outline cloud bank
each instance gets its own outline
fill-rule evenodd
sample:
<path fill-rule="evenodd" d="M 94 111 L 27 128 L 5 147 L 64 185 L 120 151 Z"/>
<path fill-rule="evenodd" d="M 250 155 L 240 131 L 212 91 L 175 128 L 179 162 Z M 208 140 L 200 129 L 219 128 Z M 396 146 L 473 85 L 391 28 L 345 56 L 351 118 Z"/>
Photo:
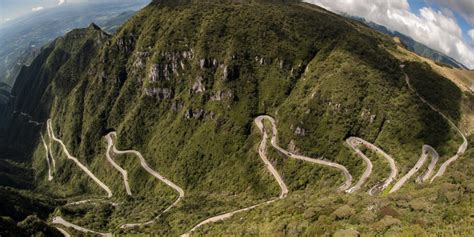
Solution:
<path fill-rule="evenodd" d="M 445 8 L 451 9 L 457 12 L 468 22 L 472 25 L 474 25 L 474 1 L 472 0 L 426 0 L 429 2 L 435 3 Z"/>
<path fill-rule="evenodd" d="M 464 41 L 462 30 L 454 18 L 452 12 L 446 9 L 442 11 L 437 11 L 428 7 L 421 8 L 417 14 L 410 12 L 410 7 L 407 0 L 304 0 L 307 2 L 316 4 L 334 12 L 343 12 L 351 15 L 363 17 L 368 20 L 405 34 L 426 45 L 447 55 L 452 57 L 470 68 L 474 68 L 474 47 L 468 42 Z M 472 38 L 474 35 L 474 29 L 468 33 Z M 466 0 L 466 4 L 474 5 L 471 0 Z M 452 2 L 461 2 L 464 0 L 452 0 Z M 430 0 L 433 1 L 444 1 L 449 2 L 449 0 Z M 460 13 L 465 15 L 470 12 L 465 9 L 466 14 Z"/>
<path fill-rule="evenodd" d="M 34 12 L 39 11 L 44 9 L 44 7 L 40 6 L 38 7 L 33 7 L 32 10 Z"/>
<path fill-rule="evenodd" d="M 474 47 L 474 29 L 472 29 L 468 31 L 468 35 L 469 35 L 471 39 L 471 43 Z"/>

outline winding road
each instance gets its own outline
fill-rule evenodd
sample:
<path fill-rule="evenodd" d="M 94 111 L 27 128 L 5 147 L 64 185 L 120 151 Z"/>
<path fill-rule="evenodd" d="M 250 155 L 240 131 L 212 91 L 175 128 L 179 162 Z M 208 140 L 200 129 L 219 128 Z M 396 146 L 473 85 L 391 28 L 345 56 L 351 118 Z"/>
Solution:
<path fill-rule="evenodd" d="M 51 164 L 49 156 L 49 152 L 48 145 L 47 145 L 45 140 L 44 139 L 43 135 L 41 133 L 41 139 L 45 149 L 46 155 L 46 159 L 48 167 L 48 181 L 52 181 L 53 180 Z"/>
<path fill-rule="evenodd" d="M 271 117 L 267 115 L 263 115 L 256 118 L 256 121 L 261 121 L 265 119 L 271 122 L 272 128 L 272 132 L 271 143 L 273 147 L 290 158 L 301 160 L 313 163 L 327 166 L 332 167 L 338 169 L 342 172 L 345 177 L 345 181 L 343 185 L 338 189 L 343 190 L 347 190 L 351 185 L 352 181 L 352 177 L 346 167 L 337 163 L 324 160 L 320 159 L 312 158 L 296 154 L 288 151 L 282 148 L 278 144 L 278 133 L 275 120 Z"/>
<path fill-rule="evenodd" d="M 443 163 L 438 171 L 430 180 L 430 182 L 432 182 L 438 177 L 442 176 L 445 172 L 448 166 L 459 158 L 459 157 L 463 155 L 467 149 L 468 145 L 468 142 L 463 132 L 458 128 L 454 122 L 453 122 L 445 115 L 420 95 L 413 87 L 410 82 L 410 79 L 406 73 L 405 75 L 405 80 L 410 90 L 412 90 L 422 102 L 429 106 L 429 107 L 440 115 L 459 133 L 463 140 L 463 142 L 459 147 L 456 154 Z"/>
<path fill-rule="evenodd" d="M 105 136 L 108 144 L 107 146 L 106 157 L 109 162 L 116 169 L 122 174 L 126 191 L 129 196 L 133 196 L 132 195 L 128 180 L 128 174 L 126 170 L 125 170 L 121 167 L 114 161 L 110 155 L 110 152 L 113 146 L 114 146 L 113 141 L 111 137 L 112 133 L 110 133 Z"/>
<path fill-rule="evenodd" d="M 370 189 L 369 194 L 373 194 L 376 189 L 384 190 L 389 187 L 398 175 L 398 170 L 394 159 L 375 145 L 357 137 L 350 137 L 345 141 L 365 163 L 366 167 L 364 172 L 355 185 L 351 187 L 352 181 L 352 177 L 346 167 L 337 163 L 319 159 L 304 156 L 293 153 L 284 149 L 278 145 L 278 132 L 275 120 L 271 117 L 267 115 L 257 116 L 254 121 L 259 130 L 262 134 L 262 139 L 258 148 L 258 153 L 266 168 L 273 176 L 277 182 L 280 188 L 280 195 L 267 201 L 244 208 L 212 217 L 202 221 L 193 227 L 186 233 L 180 236 L 187 237 L 193 232 L 204 225 L 221 221 L 228 219 L 238 213 L 249 211 L 258 207 L 286 198 L 289 192 L 288 188 L 283 179 L 276 169 L 268 159 L 266 152 L 269 135 L 267 133 L 264 124 L 265 119 L 271 123 L 271 136 L 270 143 L 275 149 L 290 158 L 327 166 L 340 170 L 346 179 L 343 184 L 339 189 L 344 190 L 348 193 L 352 193 L 360 189 L 372 173 L 373 167 L 371 160 L 357 147 L 363 145 L 367 148 L 381 155 L 388 161 L 391 171 L 387 178 Z M 463 138 L 463 142 L 459 147 L 456 154 L 443 163 L 435 175 L 431 176 L 439 159 L 439 156 L 435 149 L 428 145 L 423 145 L 422 150 L 422 154 L 412 169 L 397 181 L 388 193 L 397 192 L 411 177 L 421 169 L 426 162 L 428 155 L 432 157 L 431 162 L 425 172 L 417 178 L 417 182 L 423 182 L 430 179 L 430 182 L 443 175 L 449 165 L 458 159 L 467 150 L 468 144 L 466 137 L 456 125 L 437 109 L 416 92 L 410 83 L 408 75 L 405 74 L 405 79 L 408 86 L 419 98 L 433 110 L 440 114 Z M 108 144 L 106 156 L 109 163 L 122 174 L 126 191 L 128 195 L 132 195 L 128 180 L 128 175 L 127 171 L 118 165 L 111 157 L 111 152 L 118 154 L 133 154 L 139 158 L 141 166 L 149 173 L 175 190 L 178 194 L 178 198 L 160 214 L 152 220 L 142 223 L 121 224 L 120 228 L 123 229 L 151 224 L 159 218 L 162 214 L 167 212 L 178 204 L 184 196 L 183 189 L 161 175 L 150 167 L 140 152 L 133 150 L 120 151 L 115 147 L 113 136 L 116 137 L 116 132 L 111 132 L 105 136 Z M 48 181 L 53 179 L 49 157 L 54 161 L 51 151 L 51 139 L 59 143 L 67 157 L 72 160 L 103 189 L 107 192 L 109 198 L 113 196 L 111 190 L 74 157 L 70 154 L 62 141 L 55 137 L 50 118 L 47 122 L 47 130 L 50 137 L 49 150 L 42 134 L 41 138 L 46 151 L 49 172 L 48 173 Z M 53 217 L 53 224 L 59 224 L 86 233 L 90 233 L 105 236 L 112 236 L 112 233 L 103 233 L 91 230 L 78 226 L 66 221 L 60 216 Z M 66 237 L 70 235 L 62 229 L 58 228 Z M 90 201 L 90 200 L 76 202 L 68 205 L 78 204 Z"/>
<path fill-rule="evenodd" d="M 55 227 L 56 229 L 64 235 L 64 237 L 70 237 L 70 234 L 68 232 L 61 228 L 57 227 Z"/>
<path fill-rule="evenodd" d="M 112 237 L 112 233 L 103 233 L 91 230 L 71 223 L 65 220 L 61 217 L 59 216 L 57 216 L 53 218 L 52 223 L 62 225 L 66 227 L 75 229 L 78 231 L 85 233 L 89 233 L 107 237 Z M 66 233 L 68 234 L 67 231 Z"/>
<path fill-rule="evenodd" d="M 181 237 L 189 237 L 191 233 L 198 229 L 200 227 L 204 225 L 221 221 L 228 219 L 235 215 L 235 214 L 251 210 L 263 205 L 269 204 L 282 199 L 286 198 L 289 191 L 283 179 L 273 165 L 268 159 L 266 153 L 266 149 L 267 145 L 268 135 L 263 124 L 263 120 L 265 117 L 259 115 L 254 121 L 259 130 L 262 134 L 262 140 L 258 148 L 258 152 L 261 159 L 264 163 L 266 168 L 274 177 L 280 187 L 280 194 L 278 198 L 274 198 L 270 200 L 248 207 L 233 211 L 209 218 L 201 222 L 194 226 L 191 230 L 186 233 L 181 235 Z"/>
<path fill-rule="evenodd" d="M 258 128 L 262 134 L 262 140 L 259 146 L 258 151 L 260 157 L 271 174 L 272 174 L 279 185 L 281 190 L 279 197 L 248 207 L 234 211 L 209 218 L 196 225 L 189 231 L 180 237 L 189 237 L 191 233 L 198 229 L 200 227 L 204 225 L 224 220 L 230 218 L 236 214 L 254 209 L 260 206 L 272 203 L 285 198 L 289 192 L 286 184 L 281 176 L 266 156 L 266 149 L 268 137 L 263 123 L 264 119 L 270 121 L 272 125 L 272 132 L 271 145 L 276 149 L 288 157 L 309 162 L 328 166 L 336 168 L 342 171 L 346 179 L 345 183 L 339 189 L 345 190 L 351 185 L 352 177 L 345 167 L 339 164 L 319 159 L 316 159 L 295 154 L 284 149 L 279 146 L 277 138 L 278 132 L 276 126 L 275 120 L 271 117 L 267 115 L 263 115 L 257 117 L 254 121 Z"/>
<path fill-rule="evenodd" d="M 422 154 L 419 159 L 415 165 L 408 173 L 398 180 L 390 191 L 389 193 L 393 193 L 399 190 L 405 183 L 407 181 L 411 178 L 411 176 L 415 174 L 423 165 L 426 161 L 429 153 L 433 158 L 432 159 L 432 160 L 436 160 L 438 159 L 437 155 L 439 155 L 437 153 L 431 146 L 427 145 L 423 145 L 422 150 Z M 429 168 L 428 171 L 429 173 Z"/>
<path fill-rule="evenodd" d="M 70 154 L 62 140 L 61 140 L 56 137 L 55 137 L 52 125 L 51 119 L 48 119 L 47 124 L 47 128 L 50 132 L 51 136 L 52 139 L 60 144 L 62 148 L 68 159 L 72 160 L 73 161 L 91 178 L 103 189 L 107 192 L 108 199 L 112 197 L 112 193 L 109 187 L 107 186 L 101 181 L 85 166 L 75 157 Z"/>
<path fill-rule="evenodd" d="M 112 202 L 107 200 L 97 199 L 86 199 L 88 200 L 84 200 L 72 202 L 66 204 L 63 206 L 70 206 L 83 204 L 91 202 L 98 202 L 107 203 L 115 207 L 119 206 L 119 203 Z"/>
<path fill-rule="evenodd" d="M 361 176 L 356 184 L 350 188 L 345 191 L 348 193 L 352 193 L 360 189 L 361 187 L 366 181 L 371 174 L 372 172 L 373 166 L 371 160 L 357 147 L 360 143 L 358 139 L 358 138 L 353 137 L 349 137 L 346 141 L 346 142 L 349 146 L 351 148 L 356 152 L 356 154 L 362 158 L 366 165 L 366 168 L 364 172 Z"/>
<path fill-rule="evenodd" d="M 47 126 L 47 128 L 48 140 L 48 148 L 49 156 L 51 159 L 53 165 L 53 169 L 55 172 L 56 168 L 56 164 L 53 154 L 51 147 L 52 147 L 52 135 L 50 129 L 49 130 Z"/>
<path fill-rule="evenodd" d="M 355 137 L 349 137 L 346 141 L 352 149 L 356 151 L 356 154 L 363 158 L 367 165 L 366 171 L 362 175 L 358 183 L 346 192 L 351 193 L 357 191 L 366 180 L 370 176 L 372 168 L 372 164 L 370 160 L 356 147 L 360 145 L 364 145 L 368 149 L 382 155 L 386 159 L 390 166 L 391 171 L 387 179 L 381 184 L 379 184 L 374 187 L 370 189 L 369 194 L 372 194 L 374 191 L 374 189 L 379 189 L 383 190 L 387 188 L 395 179 L 398 174 L 398 170 L 395 161 L 391 156 L 387 154 L 382 150 L 373 144 L 361 138 Z M 370 172 L 368 171 L 370 165 Z"/>
<path fill-rule="evenodd" d="M 184 190 L 149 167 L 149 165 L 143 157 L 140 152 L 134 150 L 120 151 L 114 145 L 112 136 L 116 136 L 116 132 L 112 132 L 105 136 L 108 144 L 106 155 L 108 161 L 122 174 L 127 192 L 127 194 L 131 195 L 130 188 L 128 182 L 128 176 L 127 171 L 120 167 L 110 156 L 110 152 L 117 154 L 133 154 L 139 157 L 142 167 L 149 173 L 158 179 L 177 191 L 179 195 L 176 201 L 168 207 L 160 214 L 152 220 L 144 223 L 134 223 L 124 224 L 119 227 L 123 229 L 129 228 L 151 224 L 157 220 L 162 214 L 167 212 L 181 201 L 184 196 Z M 52 129 L 51 120 L 48 120 L 47 125 L 48 134 L 51 134 L 52 139 L 61 144 L 62 147 L 68 158 L 73 160 L 92 178 L 98 183 L 102 183 L 84 166 L 74 157 L 71 156 L 67 150 L 63 142 L 55 136 Z M 106 236 L 112 236 L 112 233 L 103 233 L 95 231 L 76 225 L 64 220 L 61 216 L 56 216 L 51 223 L 55 224 L 59 224 L 69 228 L 73 228 L 84 233 L 91 233 Z M 87 200 L 78 201 L 66 204 L 66 206 L 83 204 L 89 202 L 94 202 L 98 201 L 107 202 L 99 199 L 89 199 Z M 114 206 L 118 206 L 118 203 L 109 202 Z M 68 236 L 67 232 L 63 233 L 66 237 Z M 109 199 L 111 196 L 111 192 L 107 192 L 110 194 Z"/>
<path fill-rule="evenodd" d="M 134 150 L 130 150 L 122 151 L 118 150 L 114 144 L 113 146 L 113 141 L 111 138 L 112 136 L 116 137 L 116 132 L 112 132 L 107 135 L 111 140 L 112 148 L 114 153 L 119 154 L 131 154 L 135 155 L 139 158 L 141 166 L 149 173 L 175 190 L 178 194 L 177 200 L 173 203 L 160 214 L 152 220 L 147 222 L 141 223 L 137 223 L 125 224 L 119 227 L 122 229 L 130 228 L 140 226 L 151 224 L 163 214 L 167 212 L 181 201 L 184 196 L 184 192 L 182 188 L 178 186 L 168 179 L 164 177 L 154 170 L 150 168 L 150 167 L 140 152 Z"/>
<path fill-rule="evenodd" d="M 434 148 L 431 147 L 432 156 L 432 159 L 429 165 L 427 170 L 423 174 L 418 177 L 416 181 L 419 183 L 420 183 L 424 182 L 430 178 L 439 159 L 439 155 Z"/>
<path fill-rule="evenodd" d="M 266 149 L 267 145 L 268 135 L 266 132 L 262 121 L 264 119 L 261 117 L 257 117 L 254 122 L 255 122 L 259 130 L 263 135 L 262 136 L 262 140 L 259 146 L 258 151 L 260 157 L 264 163 L 266 167 L 274 177 L 275 179 L 278 183 L 280 187 L 281 191 L 279 198 L 282 199 L 286 197 L 288 193 L 289 192 L 286 184 L 281 176 L 272 164 L 268 159 L 266 155 Z"/>

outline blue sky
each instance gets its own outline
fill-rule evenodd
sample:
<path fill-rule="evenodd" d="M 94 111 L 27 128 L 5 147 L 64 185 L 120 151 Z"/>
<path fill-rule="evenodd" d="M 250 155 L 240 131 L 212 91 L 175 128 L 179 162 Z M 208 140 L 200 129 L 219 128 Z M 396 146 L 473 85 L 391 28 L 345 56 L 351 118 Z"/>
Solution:
<path fill-rule="evenodd" d="M 385 26 L 391 30 L 400 32 L 411 37 L 417 41 L 422 43 L 455 59 L 469 68 L 474 69 L 474 0 L 305 0 L 306 2 L 313 3 L 336 13 L 343 13 L 364 18 L 369 21 Z"/>
<path fill-rule="evenodd" d="M 419 10 L 424 7 L 429 7 L 439 11 L 444 11 L 442 10 L 446 8 L 444 6 L 440 6 L 437 2 L 433 2 L 424 0 L 408 0 L 408 2 L 410 6 L 410 11 L 414 13 L 415 14 L 419 15 Z M 468 42 L 472 40 L 468 35 L 467 33 L 469 30 L 474 28 L 474 25 L 469 24 L 460 14 L 456 11 L 451 10 L 457 22 L 461 28 L 463 32 L 463 38 Z M 472 0 L 473 2 L 474 4 L 474 0 Z"/>

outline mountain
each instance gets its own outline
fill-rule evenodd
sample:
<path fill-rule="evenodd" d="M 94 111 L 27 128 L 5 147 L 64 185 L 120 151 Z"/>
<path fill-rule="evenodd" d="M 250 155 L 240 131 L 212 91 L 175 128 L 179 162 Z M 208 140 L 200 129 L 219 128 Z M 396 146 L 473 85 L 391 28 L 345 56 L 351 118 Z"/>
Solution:
<path fill-rule="evenodd" d="M 466 70 L 470 70 L 461 63 L 450 57 L 421 43 L 416 41 L 412 38 L 408 36 L 397 31 L 393 31 L 384 26 L 368 21 L 363 18 L 357 17 L 351 17 L 351 18 L 355 19 L 382 33 L 389 35 L 393 37 L 398 37 L 407 49 L 423 57 L 425 57 L 439 63 L 456 68 Z"/>
<path fill-rule="evenodd" d="M 128 2 L 118 1 L 75 3 L 64 4 L 58 7 L 46 8 L 40 11 L 29 14 L 10 21 L 0 26 L 0 42 L 3 46 L 0 50 L 0 82 L 6 83 L 12 86 L 17 75 L 22 65 L 29 65 L 39 52 L 44 45 L 58 37 L 75 28 L 85 27 L 93 22 L 99 25 L 109 32 L 112 32 L 149 1 L 147 0 Z"/>
<path fill-rule="evenodd" d="M 9 224 L 19 226 L 25 216 L 64 230 L 74 236 L 86 232 L 99 234 L 176 236 L 184 233 L 210 236 L 245 235 L 280 236 L 353 235 L 463 235 L 472 230 L 468 217 L 472 209 L 469 199 L 474 191 L 469 173 L 473 151 L 468 145 L 474 137 L 465 137 L 456 126 L 463 116 L 462 103 L 467 95 L 449 80 L 437 74 L 425 63 L 400 61 L 390 52 L 398 50 L 394 41 L 365 26 L 312 5 L 296 1 L 260 0 L 179 1 L 155 0 L 129 20 L 112 35 L 93 24 L 86 28 L 73 30 L 45 47 L 29 66 L 23 66 L 12 89 L 12 96 L 3 115 L 6 126 L 2 144 L 14 154 L 2 159 L 29 170 L 31 188 L 6 183 L 12 193 L 23 191 L 22 197 L 44 204 L 42 210 L 22 208 L 20 213 L 1 211 L 0 216 L 10 216 Z M 433 182 L 414 182 L 422 173 L 433 168 Z M 397 191 L 393 190 L 412 168 L 416 174 Z M 347 189 L 358 182 L 360 176 L 368 179 L 357 189 Z M 432 166 L 419 161 L 421 148 L 421 160 L 440 160 Z M 372 160 L 373 168 L 367 175 L 368 161 Z M 454 155 L 460 158 L 443 166 Z M 395 170 L 394 180 L 384 185 Z M 5 174 L 15 177 L 11 168 Z M 444 168 L 448 167 L 445 174 L 438 174 Z"/>

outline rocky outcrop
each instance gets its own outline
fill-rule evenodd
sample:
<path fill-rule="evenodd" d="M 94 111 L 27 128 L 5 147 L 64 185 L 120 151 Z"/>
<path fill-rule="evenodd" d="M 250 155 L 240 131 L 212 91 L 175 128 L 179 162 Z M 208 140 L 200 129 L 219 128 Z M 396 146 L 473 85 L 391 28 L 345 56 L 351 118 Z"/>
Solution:
<path fill-rule="evenodd" d="M 191 89 L 191 93 L 195 93 L 196 94 L 205 92 L 205 87 L 202 82 L 203 82 L 203 78 L 200 76 L 198 76 Z"/>
<path fill-rule="evenodd" d="M 134 37 L 121 37 L 123 38 L 119 38 L 116 43 L 116 47 L 117 47 L 119 51 L 126 53 L 131 53 L 134 49 L 135 44 L 135 40 Z"/>
<path fill-rule="evenodd" d="M 184 103 L 181 101 L 175 101 L 177 100 L 173 101 L 171 108 L 174 113 L 175 111 L 175 113 L 182 110 L 184 106 Z"/>
<path fill-rule="evenodd" d="M 143 90 L 145 91 L 143 92 L 147 95 L 146 96 L 158 98 L 156 99 L 160 100 L 171 99 L 173 95 L 173 93 L 171 89 L 167 88 L 147 88 Z"/>
<path fill-rule="evenodd" d="M 232 100 L 234 95 L 233 96 L 233 92 L 229 90 L 230 91 L 220 91 L 220 90 L 215 93 L 215 94 L 211 96 L 210 100 L 213 101 L 218 101 L 225 100 L 227 99 Z"/>
<path fill-rule="evenodd" d="M 223 75 L 222 79 L 224 82 L 231 81 L 236 79 L 240 76 L 239 69 L 237 66 L 231 66 L 227 65 L 223 64 L 225 65 L 221 65 L 222 69 L 222 73 Z"/>
<path fill-rule="evenodd" d="M 362 109 L 361 115 L 360 115 L 362 119 L 363 119 L 367 121 L 371 124 L 375 121 L 376 117 L 376 115 L 371 113 L 371 111 L 366 109 Z"/>
<path fill-rule="evenodd" d="M 304 136 L 306 135 L 306 131 L 305 129 L 298 126 L 297 126 L 295 130 L 294 134 L 298 136 Z"/>
<path fill-rule="evenodd" d="M 134 56 L 135 59 L 132 65 L 134 70 L 138 70 L 136 71 L 143 70 L 145 67 L 146 63 L 146 59 L 151 56 L 150 52 L 142 51 L 136 51 L 133 56 Z"/>
<path fill-rule="evenodd" d="M 202 119 L 204 115 L 205 111 L 202 109 L 194 109 L 190 108 L 186 111 L 185 116 L 185 118 L 189 120 L 190 119 Z"/>
<path fill-rule="evenodd" d="M 188 51 L 176 52 L 164 52 L 160 53 L 158 57 L 160 58 L 159 62 L 152 65 L 150 69 L 148 78 L 151 83 L 156 83 L 163 80 L 168 81 L 175 79 L 179 81 L 179 76 L 187 69 L 186 65 L 191 63 L 190 62 L 193 58 L 193 51 L 192 49 Z M 138 59 L 134 64 L 135 65 L 140 66 L 144 63 Z"/>
<path fill-rule="evenodd" d="M 207 119 L 216 120 L 216 115 L 214 112 L 210 111 L 205 111 L 204 109 L 198 108 L 196 109 L 190 108 L 188 109 L 187 109 L 184 115 L 187 120 L 193 119 L 198 120 Z M 217 120 L 216 122 L 218 122 Z"/>

